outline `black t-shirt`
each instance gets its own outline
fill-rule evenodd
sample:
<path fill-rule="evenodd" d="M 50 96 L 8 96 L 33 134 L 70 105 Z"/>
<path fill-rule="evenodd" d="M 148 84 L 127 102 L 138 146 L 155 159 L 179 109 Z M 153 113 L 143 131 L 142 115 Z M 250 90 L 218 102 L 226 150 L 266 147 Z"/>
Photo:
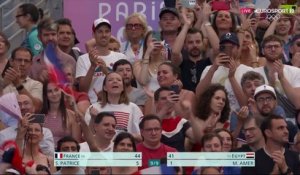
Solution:
<path fill-rule="evenodd" d="M 181 71 L 181 80 L 183 84 L 183 89 L 186 89 L 195 92 L 196 87 L 200 79 L 202 73 L 206 66 L 208 66 L 212 64 L 209 58 L 203 59 L 200 60 L 195 63 L 189 59 L 189 57 L 187 51 L 182 51 L 182 54 L 183 60 L 179 67 L 180 67 Z"/>
<path fill-rule="evenodd" d="M 255 152 L 255 167 L 242 167 L 241 174 L 245 175 L 246 174 L 270 174 L 272 171 L 274 166 L 274 162 L 272 158 L 267 155 L 263 148 L 262 148 Z M 300 174 L 300 169 L 299 154 L 296 152 L 285 149 L 285 159 L 288 166 L 292 171 L 294 175 L 299 174 Z"/>

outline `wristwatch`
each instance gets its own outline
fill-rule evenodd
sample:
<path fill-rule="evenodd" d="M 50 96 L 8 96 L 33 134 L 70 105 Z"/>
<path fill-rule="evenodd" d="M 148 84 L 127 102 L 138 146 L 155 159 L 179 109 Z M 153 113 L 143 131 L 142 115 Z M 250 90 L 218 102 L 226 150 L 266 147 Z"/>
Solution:
<path fill-rule="evenodd" d="M 20 91 L 25 88 L 24 87 L 21 83 L 21 85 L 18 85 L 16 88 L 17 91 Z"/>

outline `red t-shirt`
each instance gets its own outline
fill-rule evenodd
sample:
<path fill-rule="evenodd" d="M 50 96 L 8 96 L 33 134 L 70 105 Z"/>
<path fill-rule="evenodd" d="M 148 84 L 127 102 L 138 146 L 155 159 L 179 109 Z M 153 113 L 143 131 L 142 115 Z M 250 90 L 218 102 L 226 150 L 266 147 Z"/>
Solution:
<path fill-rule="evenodd" d="M 139 167 L 139 170 L 146 168 L 148 168 L 148 161 L 152 159 L 160 159 L 166 157 L 167 157 L 167 152 L 176 152 L 178 151 L 174 148 L 168 146 L 162 143 L 161 144 L 159 148 L 155 149 L 150 149 L 146 147 L 145 147 L 143 143 L 141 143 L 137 145 L 137 152 L 142 152 L 142 165 L 143 166 Z"/>

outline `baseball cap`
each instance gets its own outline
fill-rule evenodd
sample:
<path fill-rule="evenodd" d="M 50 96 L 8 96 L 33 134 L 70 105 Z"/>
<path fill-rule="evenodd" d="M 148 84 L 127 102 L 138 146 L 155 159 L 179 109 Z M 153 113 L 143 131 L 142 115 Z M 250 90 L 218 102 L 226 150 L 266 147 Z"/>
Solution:
<path fill-rule="evenodd" d="M 256 98 L 256 96 L 263 92 L 267 92 L 273 95 L 275 99 L 276 97 L 277 99 L 276 94 L 274 88 L 268 85 L 262 85 L 260 86 L 255 89 L 254 98 Z"/>
<path fill-rule="evenodd" d="M 93 32 L 94 32 L 96 28 L 100 25 L 101 25 L 105 24 L 109 26 L 109 28 L 111 28 L 111 24 L 110 24 L 109 20 L 102 18 L 98 18 L 100 19 L 96 19 L 93 23 L 93 27 L 92 28 Z"/>
<path fill-rule="evenodd" d="M 229 42 L 231 43 L 239 46 L 239 40 L 236 34 L 234 33 L 227 33 L 223 35 L 222 35 L 220 39 L 220 43 L 219 43 L 220 45 L 226 43 L 224 42 Z"/>
<path fill-rule="evenodd" d="M 161 18 L 162 15 L 166 13 L 170 13 L 174 14 L 177 18 L 179 18 L 179 14 L 176 8 L 170 7 L 163 7 L 160 12 L 159 14 L 159 18 Z"/>

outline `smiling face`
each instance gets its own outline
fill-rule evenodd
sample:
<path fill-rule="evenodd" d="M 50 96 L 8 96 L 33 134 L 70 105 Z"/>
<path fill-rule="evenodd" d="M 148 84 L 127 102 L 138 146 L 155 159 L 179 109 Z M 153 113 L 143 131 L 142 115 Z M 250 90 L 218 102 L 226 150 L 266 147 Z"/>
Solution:
<path fill-rule="evenodd" d="M 134 17 L 129 18 L 126 25 L 125 26 L 125 30 L 126 34 L 129 41 L 134 39 L 136 39 L 134 40 L 143 38 L 143 35 L 145 31 L 144 27 L 142 23 L 142 21 L 140 21 L 140 19 L 136 16 L 132 16 Z"/>
<path fill-rule="evenodd" d="M 232 19 L 230 13 L 231 12 L 220 10 L 222 11 L 219 11 L 216 17 L 216 25 L 219 30 L 230 30 L 231 26 L 232 28 L 232 22 L 233 24 Z"/>
<path fill-rule="evenodd" d="M 104 139 L 110 141 L 112 140 L 116 132 L 115 131 L 116 125 L 116 121 L 113 117 L 109 116 L 105 116 L 101 121 L 101 122 L 97 124 L 97 123 L 94 124 L 94 128 L 97 136 L 99 139 Z"/>
<path fill-rule="evenodd" d="M 124 89 L 123 81 L 121 75 L 120 75 L 117 73 L 109 73 L 111 74 L 107 75 L 104 86 L 103 85 L 103 90 L 104 90 L 109 94 L 121 94 Z"/>
<path fill-rule="evenodd" d="M 117 152 L 132 152 L 134 151 L 133 146 L 134 143 L 131 142 L 130 138 L 125 138 L 119 142 L 115 147 L 114 151 Z"/>
<path fill-rule="evenodd" d="M 162 31 L 167 32 L 175 32 L 179 30 L 177 29 L 181 26 L 180 19 L 179 21 L 178 17 L 171 13 L 167 13 L 167 12 L 162 15 L 160 20 L 159 23 L 162 30 Z"/>
<path fill-rule="evenodd" d="M 259 142 L 259 141 L 264 138 L 263 137 L 262 133 L 259 127 L 256 125 L 255 120 L 256 119 L 251 119 L 251 120 L 247 122 L 244 124 L 244 128 L 243 130 L 247 144 L 250 146 L 252 146 Z"/>
<path fill-rule="evenodd" d="M 101 24 L 101 26 L 97 27 L 95 30 L 94 34 L 93 34 L 96 41 L 96 44 L 102 47 L 106 47 L 108 46 L 111 35 L 111 30 L 107 24 Z"/>
<path fill-rule="evenodd" d="M 161 87 L 166 86 L 171 86 L 174 82 L 175 81 L 177 80 L 177 75 L 174 74 L 171 67 L 169 65 L 163 64 L 159 66 L 157 74 L 157 78 L 158 82 Z"/>
<path fill-rule="evenodd" d="M 227 132 L 225 131 L 221 131 L 217 134 L 221 136 L 223 144 L 222 150 L 225 152 L 229 152 L 232 148 L 233 143 L 232 142 L 231 135 Z"/>
<path fill-rule="evenodd" d="M 288 17 L 284 16 L 282 16 L 277 22 L 277 24 L 275 30 L 277 35 L 282 35 L 280 36 L 284 35 L 282 36 L 288 35 L 291 28 L 291 22 Z"/>

